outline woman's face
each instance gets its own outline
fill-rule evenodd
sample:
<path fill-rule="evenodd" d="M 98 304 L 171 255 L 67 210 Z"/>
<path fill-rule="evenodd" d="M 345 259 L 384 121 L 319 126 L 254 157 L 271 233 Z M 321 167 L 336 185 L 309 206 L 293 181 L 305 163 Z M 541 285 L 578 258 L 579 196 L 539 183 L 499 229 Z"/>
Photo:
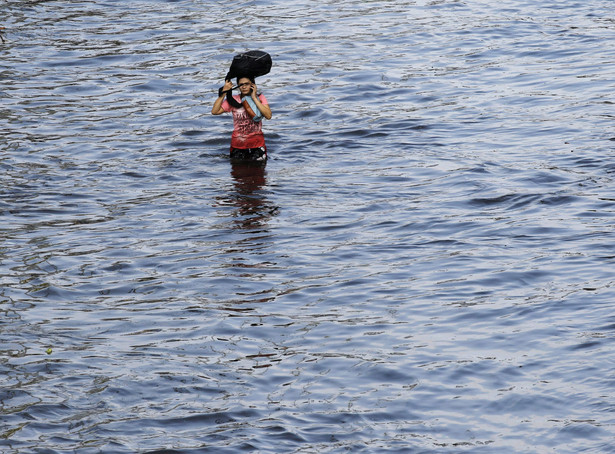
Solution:
<path fill-rule="evenodd" d="M 249 78 L 240 78 L 238 81 L 238 85 L 242 96 L 249 95 L 251 91 L 251 86 L 252 84 Z"/>

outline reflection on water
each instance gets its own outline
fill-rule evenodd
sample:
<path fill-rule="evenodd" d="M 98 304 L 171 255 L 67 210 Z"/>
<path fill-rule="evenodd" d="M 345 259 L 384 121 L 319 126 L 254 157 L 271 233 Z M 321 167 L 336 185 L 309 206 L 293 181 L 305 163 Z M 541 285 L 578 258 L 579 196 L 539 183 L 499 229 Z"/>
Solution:
<path fill-rule="evenodd" d="M 270 218 L 275 215 L 277 208 L 271 205 L 266 196 L 264 189 L 267 185 L 266 174 L 266 166 L 262 164 L 243 163 L 239 162 L 233 162 L 231 173 L 234 185 L 234 191 L 229 195 L 229 199 L 226 202 L 236 207 L 237 209 L 234 215 L 237 228 L 255 231 L 266 231 L 266 227 Z"/>

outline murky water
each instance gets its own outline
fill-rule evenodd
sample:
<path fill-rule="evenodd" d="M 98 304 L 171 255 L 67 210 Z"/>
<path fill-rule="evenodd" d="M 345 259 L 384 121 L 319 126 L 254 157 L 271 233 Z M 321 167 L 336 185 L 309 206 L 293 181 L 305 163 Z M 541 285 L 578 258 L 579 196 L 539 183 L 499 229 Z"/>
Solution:
<path fill-rule="evenodd" d="M 0 447 L 3 452 L 272 452 L 610 452 L 615 450 L 615 231 L 615 97 L 615 14 L 612 1 L 291 1 L 90 1 L 2 1 L 0 15 L 6 42 L 0 44 L 0 215 Z M 230 164 L 227 156 L 232 122 L 229 117 L 208 115 L 233 55 L 249 49 L 267 50 L 275 60 L 272 72 L 256 81 L 271 103 L 274 118 L 264 125 L 271 160 L 263 170 Z"/>

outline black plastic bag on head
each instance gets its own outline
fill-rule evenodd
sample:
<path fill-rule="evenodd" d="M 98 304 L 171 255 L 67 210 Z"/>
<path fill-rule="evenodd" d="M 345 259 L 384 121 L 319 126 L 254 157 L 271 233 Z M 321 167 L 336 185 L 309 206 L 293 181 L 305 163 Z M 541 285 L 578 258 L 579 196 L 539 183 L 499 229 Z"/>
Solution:
<path fill-rule="evenodd" d="M 249 77 L 254 78 L 268 74 L 270 72 L 272 65 L 272 60 L 270 55 L 264 51 L 252 50 L 236 55 L 233 59 L 230 69 L 225 78 L 225 80 L 230 80 L 237 77 Z"/>

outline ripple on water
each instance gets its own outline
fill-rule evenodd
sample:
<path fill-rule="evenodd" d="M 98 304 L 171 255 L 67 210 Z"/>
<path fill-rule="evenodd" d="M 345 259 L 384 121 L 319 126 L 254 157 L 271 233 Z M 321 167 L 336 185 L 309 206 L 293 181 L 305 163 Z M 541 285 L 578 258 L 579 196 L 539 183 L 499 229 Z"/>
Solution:
<path fill-rule="evenodd" d="M 612 14 L 607 1 L 531 3 L 520 0 L 497 6 L 450 1 L 343 2 L 253 4 L 248 17 L 240 4 L 153 1 L 110 6 L 103 2 L 5 2 L 0 8 L 5 30 L 0 111 L 3 183 L 1 191 L 0 317 L 0 446 L 15 451 L 144 452 L 455 451 L 613 451 L 610 359 L 613 335 L 612 217 L 613 136 L 611 106 Z M 275 58 L 272 73 L 257 80 L 274 109 L 274 120 L 264 125 L 270 158 L 265 168 L 231 165 L 227 159 L 231 119 L 207 114 L 232 56 L 248 48 L 263 48 Z M 212 20 L 214 9 L 228 12 Z"/>

